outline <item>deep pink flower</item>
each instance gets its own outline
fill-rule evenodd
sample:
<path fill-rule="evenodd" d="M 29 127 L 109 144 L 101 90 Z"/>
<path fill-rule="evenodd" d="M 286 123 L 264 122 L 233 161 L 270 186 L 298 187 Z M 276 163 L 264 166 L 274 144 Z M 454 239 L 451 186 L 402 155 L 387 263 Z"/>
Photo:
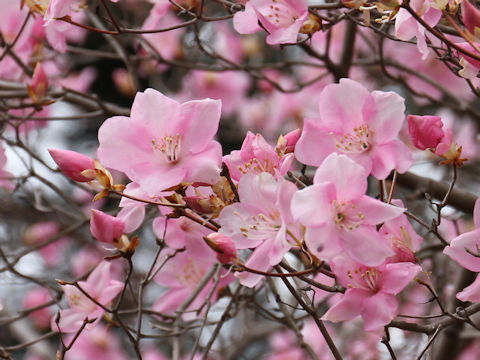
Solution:
<path fill-rule="evenodd" d="M 422 55 L 422 60 L 425 60 L 429 55 L 431 51 L 427 44 L 425 36 L 425 29 L 406 9 L 400 8 L 395 19 L 395 36 L 402 40 L 407 41 L 415 37 L 417 38 L 417 49 Z M 442 16 L 442 11 L 437 9 L 432 6 L 433 1 L 427 0 L 413 0 L 409 3 L 412 8 L 429 26 L 433 27 L 438 23 Z"/>
<path fill-rule="evenodd" d="M 462 19 L 465 26 L 470 32 L 471 34 L 476 35 L 480 35 L 479 30 L 480 32 L 480 10 L 473 5 L 471 3 L 469 0 L 463 0 L 461 7 L 462 7 Z"/>
<path fill-rule="evenodd" d="M 306 0 L 251 0 L 246 3 L 245 12 L 237 12 L 234 17 L 234 26 L 235 30 L 242 34 L 250 34 L 261 30 L 257 22 L 260 22 L 269 33 L 266 40 L 269 45 L 280 44 L 296 43 L 299 31 L 304 23 L 308 18 L 308 9 Z"/>
<path fill-rule="evenodd" d="M 124 232 L 125 224 L 123 220 L 110 215 L 96 209 L 92 209 L 91 214 L 90 229 L 92 234 L 98 241 L 106 243 L 114 243 L 114 241 L 122 236 Z"/>
<path fill-rule="evenodd" d="M 95 323 L 101 319 L 105 311 L 104 309 L 100 307 L 92 301 L 81 291 L 76 286 L 67 284 L 62 286 L 67 301 L 71 309 L 60 310 L 60 315 L 58 325 L 56 323 L 56 316 L 52 317 L 51 326 L 52 330 L 68 333 L 77 331 L 82 325 L 85 318 L 98 320 L 94 323 L 87 325 L 87 329 L 93 327 Z M 103 260 L 89 276 L 86 281 L 79 281 L 78 285 L 93 298 L 99 303 L 106 306 L 116 297 L 123 288 L 124 284 L 119 281 L 111 279 L 110 263 Z"/>
<path fill-rule="evenodd" d="M 53 159 L 57 164 L 62 172 L 70 178 L 75 181 L 82 182 L 88 182 L 93 180 L 93 178 L 87 177 L 81 174 L 83 170 L 94 169 L 95 167 L 94 160 L 80 153 L 73 151 L 68 150 L 52 149 L 48 149 L 49 152 Z"/>
<path fill-rule="evenodd" d="M 107 119 L 101 127 L 98 134 L 99 141 L 98 156 L 103 165 L 123 172 L 132 180 L 139 184 L 142 190 L 153 196 L 164 190 L 184 182 L 199 182 L 214 185 L 219 179 L 221 156 L 221 145 L 213 139 L 218 127 L 220 116 L 220 102 L 208 99 L 181 104 L 152 89 L 137 93 L 133 103 L 130 117 L 118 116 Z"/>
<path fill-rule="evenodd" d="M 408 128 L 411 139 L 414 146 L 421 150 L 425 150 L 428 148 L 435 149 L 442 139 L 444 135 L 444 131 L 442 130 L 443 124 L 440 116 L 425 116 L 409 115 L 407 118 L 408 124 Z"/>
<path fill-rule="evenodd" d="M 402 214 L 405 209 L 393 206 L 372 198 L 366 195 L 368 174 L 363 167 L 344 155 L 334 153 L 329 156 L 316 171 L 313 185 L 299 191 L 292 198 L 292 213 L 295 219 L 306 226 L 305 240 L 310 250 L 321 259 L 328 260 L 340 253 L 345 252 L 357 261 L 368 266 L 375 266 L 384 262 L 387 257 L 392 256 L 393 252 L 385 240 L 377 231 L 375 226 Z"/>
<path fill-rule="evenodd" d="M 371 93 L 358 82 L 348 79 L 341 79 L 339 84 L 332 84 L 325 87 L 320 96 L 319 107 L 320 119 L 305 119 L 303 131 L 295 149 L 295 157 L 304 164 L 316 166 L 320 165 L 327 156 L 334 152 L 346 155 L 361 165 L 369 172 L 378 179 L 385 179 L 394 168 L 401 173 L 407 171 L 413 161 L 410 151 L 397 137 L 404 121 L 404 99 L 392 92 L 375 91 Z"/>
<path fill-rule="evenodd" d="M 367 267 L 354 261 L 346 255 L 339 255 L 332 260 L 331 265 L 338 282 L 347 289 L 341 300 L 334 304 L 322 318 L 334 322 L 347 321 L 361 315 L 364 321 L 365 331 L 375 331 L 386 325 L 395 318 L 398 312 L 398 302 L 395 296 L 406 287 L 411 280 L 421 271 L 421 267 L 410 262 L 382 264 L 376 267 Z"/>

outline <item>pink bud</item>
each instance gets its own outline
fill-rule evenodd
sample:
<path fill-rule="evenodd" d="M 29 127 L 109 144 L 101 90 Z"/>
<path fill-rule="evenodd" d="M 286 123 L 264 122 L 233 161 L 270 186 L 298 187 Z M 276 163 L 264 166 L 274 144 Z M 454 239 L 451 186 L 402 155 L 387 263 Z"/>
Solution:
<path fill-rule="evenodd" d="M 72 151 L 66 150 L 52 149 L 48 149 L 49 152 L 53 159 L 57 164 L 62 172 L 67 176 L 72 179 L 79 182 L 88 182 L 93 180 L 93 178 L 86 177 L 81 174 L 83 170 L 91 169 L 95 168 L 94 160 L 82 154 Z"/>
<path fill-rule="evenodd" d="M 33 102 L 37 104 L 42 102 L 45 98 L 48 88 L 48 79 L 46 75 L 40 62 L 38 62 L 35 67 L 31 83 L 28 87 L 28 91 L 29 95 Z"/>
<path fill-rule="evenodd" d="M 287 142 L 286 145 L 286 153 L 289 153 L 294 152 L 295 146 L 299 139 L 301 135 L 301 131 L 300 129 L 296 129 L 296 130 L 291 131 L 285 135 L 285 138 Z"/>
<path fill-rule="evenodd" d="M 429 148 L 435 149 L 444 136 L 444 131 L 442 130 L 443 124 L 440 117 L 436 116 L 424 116 L 410 115 L 407 117 L 408 125 L 408 130 L 414 146 L 421 150 Z"/>
<path fill-rule="evenodd" d="M 238 259 L 237 250 L 236 252 L 235 244 L 231 238 L 223 234 L 219 233 L 213 233 L 203 238 L 206 242 L 216 253 L 217 258 L 220 263 L 225 264 L 229 264 L 236 263 Z"/>
<path fill-rule="evenodd" d="M 471 33 L 475 35 L 475 27 L 480 28 L 480 10 L 478 9 L 467 0 L 464 0 L 462 4 L 462 18 L 464 23 L 466 27 Z"/>
<path fill-rule="evenodd" d="M 91 210 L 90 230 L 92 234 L 98 241 L 106 243 L 114 243 L 116 238 L 117 239 L 123 235 L 125 224 L 123 220 L 94 209 Z"/>

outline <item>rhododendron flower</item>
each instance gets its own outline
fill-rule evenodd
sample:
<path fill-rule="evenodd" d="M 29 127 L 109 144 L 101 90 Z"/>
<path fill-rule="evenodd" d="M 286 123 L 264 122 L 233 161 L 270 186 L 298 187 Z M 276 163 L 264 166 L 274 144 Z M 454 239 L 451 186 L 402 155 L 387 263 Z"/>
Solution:
<path fill-rule="evenodd" d="M 93 327 L 95 323 L 99 321 L 105 312 L 104 309 L 96 304 L 85 295 L 80 289 L 73 285 L 65 284 L 62 288 L 66 296 L 67 301 L 71 309 L 60 310 L 58 324 L 56 322 L 56 316 L 52 317 L 51 326 L 52 330 L 66 333 L 78 331 L 82 325 L 85 319 L 98 319 L 94 324 L 87 324 L 86 329 Z M 97 267 L 89 276 L 87 280 L 78 282 L 78 286 L 81 288 L 100 304 L 106 306 L 119 294 L 123 287 L 123 283 L 119 281 L 111 279 L 110 263 L 103 261 Z"/>
<path fill-rule="evenodd" d="M 332 260 L 331 265 L 338 282 L 347 289 L 341 300 L 334 304 L 322 318 L 334 322 L 347 321 L 361 315 L 364 321 L 365 331 L 376 331 L 391 322 L 396 316 L 398 312 L 398 301 L 395 296 L 406 287 L 413 278 L 421 271 L 421 267 L 410 262 L 382 264 L 376 267 L 368 267 L 356 262 L 345 255 L 339 255 Z"/>
<path fill-rule="evenodd" d="M 395 255 L 387 260 L 390 262 L 415 262 L 415 251 L 418 250 L 423 238 L 417 234 L 408 220 L 405 214 L 400 215 L 400 216 L 385 222 L 379 230 L 380 234 L 390 241 L 390 245 L 395 254 Z M 393 204 L 399 207 L 403 208 L 404 206 L 403 202 L 399 200 L 393 200 Z"/>
<path fill-rule="evenodd" d="M 333 84 L 326 86 L 320 96 L 319 105 L 320 119 L 306 119 L 302 134 L 295 148 L 295 155 L 298 160 L 307 165 L 319 166 L 328 155 L 334 152 L 346 155 L 361 165 L 369 172 L 378 179 L 385 179 L 393 169 L 403 173 L 410 167 L 413 161 L 410 151 L 397 137 L 404 120 L 404 99 L 392 92 L 375 91 L 371 93 L 358 82 L 348 79 L 341 79 L 339 84 Z"/>
<path fill-rule="evenodd" d="M 255 135 L 249 131 L 244 140 L 241 150 L 232 151 L 229 155 L 224 156 L 224 161 L 228 166 L 232 179 L 239 181 L 244 174 L 250 173 L 255 174 L 266 172 L 274 175 L 278 174 L 282 176 L 286 174 L 289 169 L 294 159 L 293 154 L 280 154 L 277 150 L 267 143 L 263 136 L 259 134 Z"/>
<path fill-rule="evenodd" d="M 261 30 L 257 22 L 260 22 L 269 33 L 266 40 L 269 45 L 280 44 L 296 43 L 298 34 L 304 23 L 309 17 L 308 9 L 306 0 L 251 0 L 246 3 L 245 12 L 237 12 L 234 16 L 234 26 L 235 30 L 242 34 L 250 34 Z"/>
<path fill-rule="evenodd" d="M 425 150 L 429 148 L 434 150 L 444 137 L 444 131 L 442 130 L 443 124 L 440 116 L 425 116 L 409 115 L 407 118 L 408 124 L 408 128 L 411 139 L 414 146 L 421 150 Z"/>
<path fill-rule="evenodd" d="M 209 249 L 201 239 L 196 239 L 205 247 L 206 251 L 191 244 L 187 246 L 185 251 L 177 253 L 173 258 L 169 259 L 154 278 L 157 283 L 168 288 L 166 292 L 156 300 L 152 306 L 153 310 L 163 313 L 172 313 L 184 302 L 205 276 L 217 262 L 215 258 L 213 250 Z M 189 310 L 198 309 L 202 306 L 216 284 L 218 290 L 214 291 L 210 301 L 215 302 L 218 297 L 218 291 L 232 282 L 234 278 L 231 274 L 225 276 L 227 270 L 223 270 L 217 285 L 212 277 L 188 308 Z M 172 250 L 163 251 L 160 261 L 164 261 L 164 257 L 168 255 Z M 194 318 L 194 312 L 188 312 L 183 315 L 187 318 Z"/>
<path fill-rule="evenodd" d="M 48 149 L 49 152 L 53 159 L 57 164 L 62 172 L 70 178 L 75 181 L 82 182 L 88 182 L 93 180 L 93 178 L 82 175 L 82 171 L 90 169 L 95 169 L 95 165 L 94 160 L 87 156 L 77 152 L 68 150 L 52 149 Z"/>
<path fill-rule="evenodd" d="M 425 36 L 425 29 L 406 9 L 400 8 L 395 19 L 395 36 L 402 40 L 407 41 L 415 37 L 417 38 L 417 49 L 422 55 L 422 60 L 424 60 L 430 55 L 430 50 L 427 44 Z M 433 1 L 427 0 L 414 0 L 409 2 L 410 7 L 430 26 L 433 27 L 438 23 L 442 16 L 442 11 L 437 9 L 433 5 Z"/>
<path fill-rule="evenodd" d="M 130 117 L 118 116 L 107 119 L 99 130 L 98 136 L 99 140 L 98 157 L 105 166 L 124 172 L 131 180 L 139 184 L 142 190 L 152 197 L 160 192 L 183 182 L 197 182 L 209 184 L 215 184 L 220 179 L 221 145 L 213 139 L 218 127 L 220 116 L 220 102 L 208 99 L 180 104 L 153 89 L 147 89 L 146 91 L 137 93 L 133 103 Z"/>
<path fill-rule="evenodd" d="M 469 79 L 474 79 L 477 75 L 480 70 L 480 61 L 457 50 L 456 52 L 460 58 L 460 64 L 463 68 L 458 71 L 458 74 L 464 78 Z M 457 47 L 458 46 L 464 50 L 477 55 L 480 56 L 478 49 L 480 48 L 480 44 L 478 42 L 475 49 L 470 43 L 466 42 L 456 43 Z"/>
<path fill-rule="evenodd" d="M 367 188 L 367 173 L 363 167 L 344 155 L 338 155 L 334 153 L 327 158 L 316 171 L 313 185 L 299 191 L 292 198 L 292 215 L 301 223 L 306 226 L 305 240 L 310 250 L 321 259 L 328 260 L 341 252 L 345 252 L 357 261 L 365 265 L 374 266 L 381 264 L 389 256 L 393 255 L 391 248 L 377 231 L 375 225 L 385 222 L 402 214 L 405 209 L 390 205 L 365 195 Z"/>
<path fill-rule="evenodd" d="M 64 358 L 68 360 L 104 359 L 119 360 L 127 360 L 129 357 L 123 348 L 120 339 L 115 334 L 114 330 L 101 324 L 96 324 L 98 325 L 88 331 L 82 331 Z M 67 343 L 70 343 L 75 335 L 76 334 L 70 334 L 63 340 Z"/>
<path fill-rule="evenodd" d="M 256 270 L 264 271 L 279 263 L 292 246 L 301 246 L 295 236 L 299 232 L 290 210 L 291 199 L 296 190 L 295 185 L 282 179 L 276 181 L 272 174 L 266 173 L 255 174 L 246 174 L 239 182 L 238 191 L 241 202 L 230 205 L 223 209 L 218 219 L 221 228 L 219 232 L 229 236 L 235 243 L 237 249 L 256 248 L 244 265 Z M 238 275 L 242 285 L 253 287 L 261 280 L 261 276 L 243 272 Z"/>
<path fill-rule="evenodd" d="M 475 204 L 473 217 L 475 228 L 474 230 L 460 235 L 452 240 L 449 246 L 445 247 L 443 252 L 465 268 L 474 272 L 480 272 L 480 208 L 480 199 L 478 199 Z M 476 279 L 471 285 L 467 287 L 461 292 L 457 294 L 457 298 L 463 301 L 480 302 L 480 278 L 478 275 Z"/>
<path fill-rule="evenodd" d="M 46 304 L 52 300 L 52 297 L 49 291 L 45 288 L 37 287 L 38 288 L 29 289 L 25 294 L 22 300 L 22 307 L 26 309 L 35 307 L 40 306 L 41 308 L 30 313 L 28 316 L 37 327 L 42 328 L 47 328 L 49 327 L 52 315 L 52 312 L 49 306 L 42 307 L 41 306 Z"/>
<path fill-rule="evenodd" d="M 81 0 L 50 0 L 44 16 L 45 26 L 49 25 L 54 19 L 63 17 L 70 14 L 74 11 L 78 11 L 79 7 L 81 4 Z"/>

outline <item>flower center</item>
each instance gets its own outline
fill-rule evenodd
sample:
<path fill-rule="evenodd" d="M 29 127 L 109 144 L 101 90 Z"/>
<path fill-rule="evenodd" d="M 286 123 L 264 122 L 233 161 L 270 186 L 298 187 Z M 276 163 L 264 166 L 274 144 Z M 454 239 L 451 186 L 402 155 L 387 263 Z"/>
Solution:
<path fill-rule="evenodd" d="M 267 216 L 261 213 L 246 218 L 236 211 L 233 213 L 240 218 L 242 222 L 242 227 L 241 225 L 240 230 L 243 236 L 252 240 L 263 240 L 269 238 L 274 237 L 279 230 L 281 226 L 281 221 L 279 213 L 271 214 Z"/>
<path fill-rule="evenodd" d="M 334 219 L 338 229 L 349 231 L 358 228 L 365 218 L 363 213 L 355 209 L 355 205 L 347 202 L 340 202 L 334 199 L 333 204 L 335 214 Z"/>
<path fill-rule="evenodd" d="M 359 267 L 359 268 L 353 270 L 353 272 L 350 270 L 347 271 L 347 275 L 352 282 L 347 284 L 347 287 L 352 288 L 360 288 L 371 291 L 376 292 L 378 289 L 378 279 L 381 272 L 374 268 L 369 268 L 367 269 Z"/>
<path fill-rule="evenodd" d="M 369 130 L 367 126 L 364 124 L 360 126 L 353 128 L 353 134 L 344 134 L 340 136 L 336 135 L 332 132 L 330 134 L 332 137 L 337 148 L 344 153 L 351 153 L 349 154 L 361 153 L 369 150 L 372 146 L 373 135 L 374 135 L 373 131 Z"/>
<path fill-rule="evenodd" d="M 287 27 L 294 23 L 298 19 L 299 15 L 293 12 L 292 7 L 287 4 L 282 0 L 271 0 L 270 4 L 265 6 L 260 12 L 274 25 L 280 27 Z"/>
<path fill-rule="evenodd" d="M 174 163 L 178 162 L 180 156 L 181 150 L 181 134 L 177 134 L 173 136 L 167 135 L 158 143 L 156 139 L 152 139 L 152 145 L 154 150 L 158 150 L 162 152 L 169 163 Z"/>
<path fill-rule="evenodd" d="M 261 160 L 257 158 L 253 158 L 245 162 L 243 166 L 238 166 L 238 169 L 244 174 L 249 173 L 258 174 L 263 172 L 267 172 L 272 174 L 276 173 L 274 171 L 275 166 L 270 159 L 266 158 L 262 160 Z"/>

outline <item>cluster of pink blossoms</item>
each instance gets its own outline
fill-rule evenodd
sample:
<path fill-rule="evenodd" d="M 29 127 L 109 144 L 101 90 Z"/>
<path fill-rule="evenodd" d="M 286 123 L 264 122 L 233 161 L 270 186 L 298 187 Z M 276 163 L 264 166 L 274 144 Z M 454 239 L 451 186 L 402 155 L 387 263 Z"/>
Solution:
<path fill-rule="evenodd" d="M 99 131 L 98 161 L 73 152 L 50 150 L 61 170 L 73 179 L 98 185 L 102 197 L 112 190 L 125 196 L 120 204 L 122 210 L 115 216 L 92 209 L 91 232 L 98 241 L 113 245 L 119 256 L 132 256 L 139 238 L 129 236 L 143 223 L 146 204 L 158 205 L 159 213 L 152 226 L 157 238 L 165 238 L 167 247 L 159 258 L 159 264 L 165 262 L 155 278 L 158 284 L 169 289 L 152 306 L 158 313 L 169 313 L 175 310 L 199 282 L 208 280 L 208 284 L 187 309 L 198 310 L 208 294 L 213 292 L 215 301 L 221 289 L 235 280 L 227 274 L 229 266 L 243 286 L 254 287 L 292 251 L 305 253 L 309 259 L 303 266 L 315 268 L 328 263 L 337 281 L 346 291 L 323 317 L 329 321 L 342 321 L 362 315 L 367 331 L 379 330 L 396 317 L 398 310 L 397 296 L 421 270 L 414 255 L 421 241 L 406 218 L 401 201 L 386 202 L 367 195 L 367 179 L 370 174 L 379 179 L 386 179 L 392 171 L 405 172 L 413 162 L 410 150 L 397 137 L 405 119 L 403 99 L 393 92 L 369 91 L 353 80 L 343 79 L 339 83 L 326 86 L 319 99 L 319 119 L 306 119 L 302 132 L 298 129 L 280 138 L 274 148 L 261 135 L 248 133 L 241 149 L 222 158 L 220 144 L 213 139 L 219 125 L 221 102 L 209 99 L 179 103 L 152 89 L 136 94 L 130 117 L 118 116 L 106 120 Z M 444 134 L 435 117 L 420 117 L 408 119 L 413 140 L 420 149 L 440 147 Z M 293 157 L 304 164 L 317 166 L 312 186 L 286 180 L 286 174 L 293 169 Z M 109 172 L 104 166 L 124 173 L 131 181 L 127 186 L 115 184 Z M 219 260 L 223 265 L 221 281 L 215 283 L 207 278 L 210 270 Z M 72 316 L 77 322 L 90 313 L 70 299 Z M 429 126 L 436 130 L 430 138 L 415 129 Z M 106 294 L 109 301 L 118 293 L 119 288 Z M 107 276 L 105 271 L 96 270 L 96 274 Z M 97 314 L 95 308 L 91 303 L 91 312 Z"/>

